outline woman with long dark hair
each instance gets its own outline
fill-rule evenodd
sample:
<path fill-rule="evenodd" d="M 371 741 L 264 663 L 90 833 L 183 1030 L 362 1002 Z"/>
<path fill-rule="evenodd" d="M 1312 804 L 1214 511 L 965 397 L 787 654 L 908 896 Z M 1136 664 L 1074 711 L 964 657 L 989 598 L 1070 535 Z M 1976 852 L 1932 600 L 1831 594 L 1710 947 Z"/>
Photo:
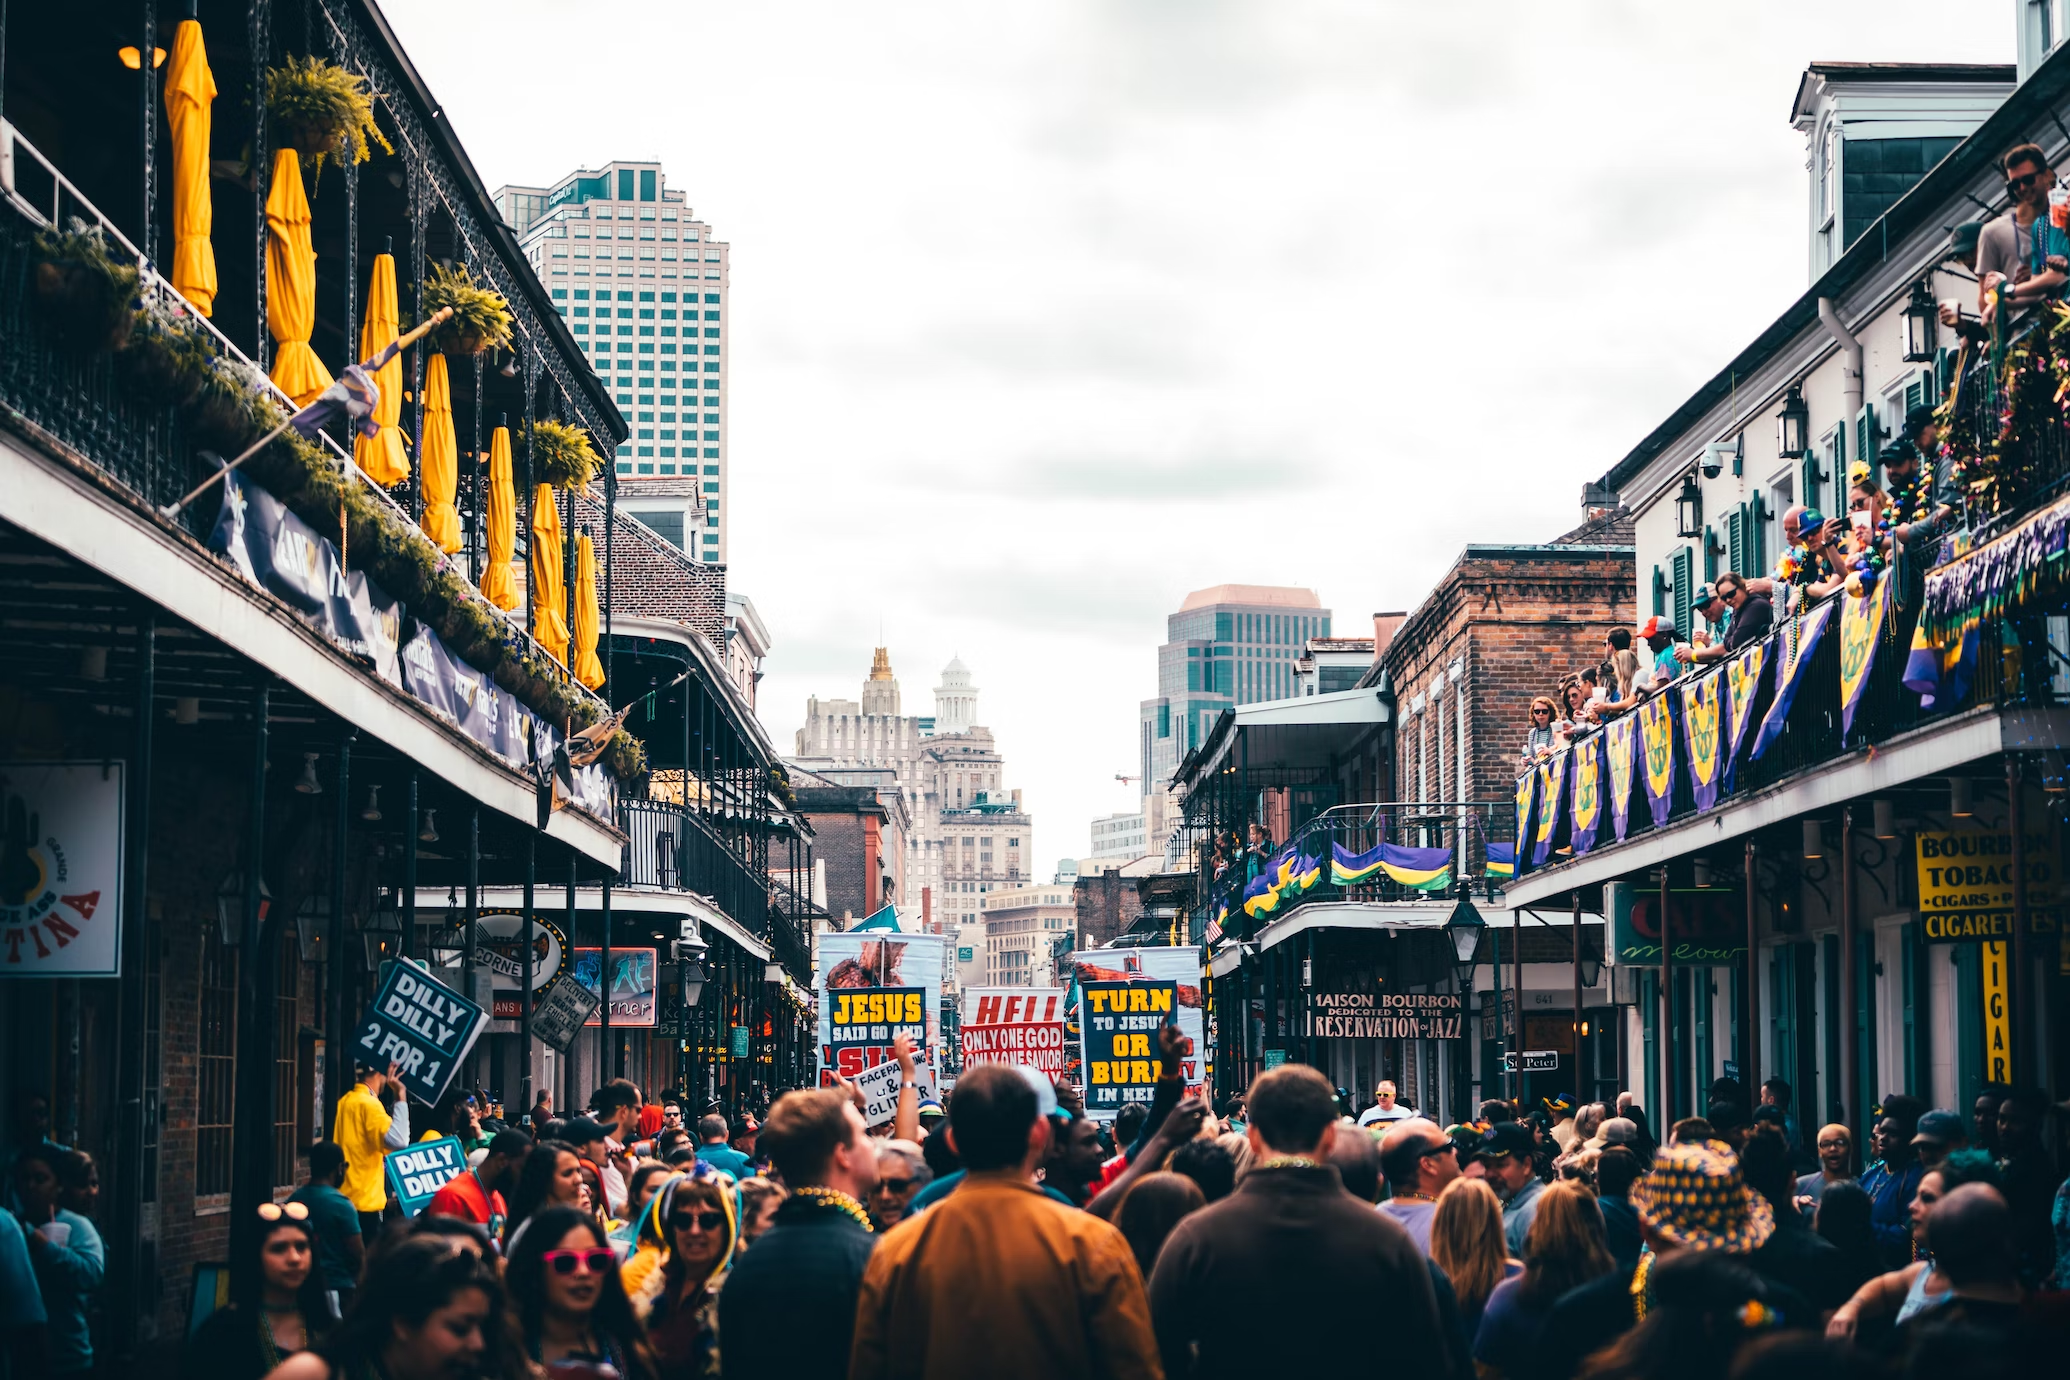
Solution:
<path fill-rule="evenodd" d="M 380 1270 L 369 1270 L 346 1317 L 314 1349 L 293 1355 L 272 1373 L 272 1380 L 524 1380 L 530 1369 L 503 1316 L 503 1290 L 491 1265 L 439 1236 L 409 1238 L 383 1257 Z"/>
<path fill-rule="evenodd" d="M 688 1173 L 670 1179 L 654 1197 L 640 1221 L 638 1250 L 624 1268 L 622 1279 L 645 1323 L 663 1380 L 718 1374 L 715 1297 L 738 1238 L 736 1195 L 723 1173 L 707 1161 L 698 1160 Z"/>
<path fill-rule="evenodd" d="M 557 1205 L 577 1206 L 581 1199 L 584 1181 L 581 1159 L 574 1147 L 560 1141 L 544 1140 L 533 1146 L 520 1168 L 518 1182 L 510 1200 L 505 1241 L 511 1240 L 519 1226 L 532 1215 L 545 1207 Z"/>
<path fill-rule="evenodd" d="M 232 1280 L 240 1300 L 212 1313 L 185 1345 L 181 1367 L 182 1380 L 261 1380 L 290 1356 L 315 1344 L 334 1323 L 321 1275 L 315 1268 L 316 1243 L 304 1203 L 259 1204 L 260 1230 L 251 1234 L 249 1250 L 232 1264 Z"/>
<path fill-rule="evenodd" d="M 617 1256 L 593 1217 L 576 1207 L 554 1206 L 539 1210 L 514 1236 L 506 1257 L 505 1282 L 509 1292 L 508 1312 L 529 1356 L 552 1377 L 590 1376 L 606 1364 L 627 1380 L 653 1380 L 656 1372 L 641 1329 L 621 1283 Z"/>

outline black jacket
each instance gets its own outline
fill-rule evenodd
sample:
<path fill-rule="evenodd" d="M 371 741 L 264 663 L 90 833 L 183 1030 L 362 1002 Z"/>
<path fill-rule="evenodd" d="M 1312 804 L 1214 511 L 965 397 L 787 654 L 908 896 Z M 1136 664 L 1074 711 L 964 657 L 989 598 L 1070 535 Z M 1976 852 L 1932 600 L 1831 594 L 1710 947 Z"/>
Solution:
<path fill-rule="evenodd" d="M 1355 1320 L 1373 1317 L 1377 1301 L 1385 1301 L 1389 1372 L 1412 1376 L 1447 1375 L 1452 1352 L 1439 1322 L 1428 1264 L 1403 1227 L 1345 1191 L 1335 1166 L 1254 1169 L 1228 1197 L 1185 1218 L 1166 1241 L 1150 1281 L 1150 1305 L 1168 1380 L 1227 1376 L 1250 1380 L 1273 1375 L 1364 1374 L 1372 1368 L 1371 1334 Z"/>
<path fill-rule="evenodd" d="M 779 1206 L 772 1227 L 753 1242 L 726 1279 L 718 1300 L 721 1367 L 725 1377 L 790 1377 L 837 1380 L 847 1375 L 860 1284 L 877 1238 L 839 1209 L 795 1196 Z"/>

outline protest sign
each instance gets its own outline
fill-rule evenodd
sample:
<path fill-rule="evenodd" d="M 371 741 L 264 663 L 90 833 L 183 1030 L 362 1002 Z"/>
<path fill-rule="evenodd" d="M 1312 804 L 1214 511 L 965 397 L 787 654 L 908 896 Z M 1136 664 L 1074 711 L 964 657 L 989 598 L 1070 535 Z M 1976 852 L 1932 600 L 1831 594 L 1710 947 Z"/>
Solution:
<path fill-rule="evenodd" d="M 557 1051 L 565 1051 L 577 1033 L 600 1005 L 596 994 L 579 981 L 564 977 L 537 997 L 532 1015 L 533 1033 Z"/>
<path fill-rule="evenodd" d="M 943 936 L 872 930 L 823 935 L 819 938 L 815 980 L 821 1085 L 831 1084 L 835 1076 L 850 1078 L 892 1059 L 892 1039 L 902 1031 L 913 1039 L 917 1056 L 929 1064 L 940 1038 L 941 988 L 947 941 Z"/>
<path fill-rule="evenodd" d="M 1076 1034 L 1087 1115 L 1109 1121 L 1126 1101 L 1150 1102 L 1159 1070 L 1157 1028 L 1175 1016 L 1179 1030 L 1193 1045 L 1180 1064 L 1188 1093 L 1201 1092 L 1204 1052 L 1204 1001 L 1199 953 L 1194 947 L 1155 947 L 1080 951 L 1072 956 L 1073 1000 L 1067 1004 L 1067 1035 Z"/>
<path fill-rule="evenodd" d="M 1059 988 L 967 988 L 962 1003 L 970 1018 L 958 1030 L 964 1067 L 987 1061 L 1020 1064 L 1037 1068 L 1056 1081 L 1065 1076 L 1064 991 Z"/>
<path fill-rule="evenodd" d="M 383 1069 L 395 1064 L 401 1085 L 421 1102 L 436 1103 L 445 1095 L 461 1064 L 488 1022 L 486 1010 L 408 961 L 389 964 L 373 998 L 361 1018 L 352 1041 L 352 1055 L 361 1065 Z"/>
<path fill-rule="evenodd" d="M 387 1181 L 405 1216 L 417 1216 L 444 1185 L 467 1171 L 465 1154 L 458 1138 L 448 1137 L 417 1143 L 389 1153 L 384 1157 Z"/>
<path fill-rule="evenodd" d="M 901 1073 L 895 1060 L 888 1060 L 859 1073 L 852 1081 L 864 1099 L 863 1116 L 866 1126 L 872 1128 L 893 1122 L 896 1116 L 898 1096 L 901 1084 Z M 939 1091 L 933 1069 L 916 1064 L 915 1081 L 918 1099 L 939 1098 Z"/>

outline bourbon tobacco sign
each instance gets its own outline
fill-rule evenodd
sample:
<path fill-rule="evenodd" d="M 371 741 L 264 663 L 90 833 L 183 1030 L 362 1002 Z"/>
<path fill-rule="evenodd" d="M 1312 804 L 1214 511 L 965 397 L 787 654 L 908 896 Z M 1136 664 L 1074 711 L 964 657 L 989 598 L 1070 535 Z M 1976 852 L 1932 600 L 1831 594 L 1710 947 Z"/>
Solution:
<path fill-rule="evenodd" d="M 1306 1036 L 1318 1038 L 1457 1039 L 1463 1035 L 1463 1004 L 1458 993 L 1340 992 L 1310 991 L 1308 999 Z"/>
<path fill-rule="evenodd" d="M 2014 876 L 2011 833 L 2000 830 L 1923 831 L 1916 836 L 1918 904 L 1926 940 L 1935 942 L 1974 943 L 2012 937 Z M 2059 841 L 2053 830 L 2030 830 L 2024 834 L 2022 863 L 2030 934 L 2054 934 L 2060 926 Z"/>

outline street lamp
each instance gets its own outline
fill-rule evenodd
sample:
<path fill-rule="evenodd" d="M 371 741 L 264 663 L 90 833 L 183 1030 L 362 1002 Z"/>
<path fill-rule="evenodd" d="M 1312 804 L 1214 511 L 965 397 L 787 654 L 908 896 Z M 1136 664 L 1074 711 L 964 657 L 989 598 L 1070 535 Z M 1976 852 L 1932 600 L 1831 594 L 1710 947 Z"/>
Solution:
<path fill-rule="evenodd" d="M 1675 501 L 1678 536 L 1684 538 L 1695 538 L 1703 535 L 1701 493 L 1696 483 L 1694 473 L 1685 476 L 1682 488 Z"/>
<path fill-rule="evenodd" d="M 381 963 L 399 954 L 403 932 L 401 917 L 392 900 L 378 905 L 372 913 L 365 918 L 360 927 L 366 971 L 377 972 Z"/>
<path fill-rule="evenodd" d="M 1475 964 L 1475 955 L 1486 923 L 1468 898 L 1462 896 L 1442 929 L 1453 946 L 1456 960 L 1453 966 L 1455 981 L 1463 992 L 1470 982 Z"/>
<path fill-rule="evenodd" d="M 1938 306 L 1926 282 L 1922 280 L 1914 283 L 1904 316 L 1907 348 L 1904 357 L 1905 362 L 1930 362 L 1936 358 L 1936 330 L 1938 319 Z"/>
<path fill-rule="evenodd" d="M 1786 457 L 1802 456 L 1809 448 L 1808 435 L 1809 412 L 1801 391 L 1801 387 L 1793 385 L 1778 416 L 1778 439 L 1779 455 Z"/>
<path fill-rule="evenodd" d="M 311 894 L 298 906 L 295 917 L 296 933 L 300 956 L 304 963 L 315 964 L 321 961 L 329 911 L 329 898 L 321 894 Z"/>
<path fill-rule="evenodd" d="M 245 901 L 245 880 L 241 872 L 233 872 L 226 875 L 220 884 L 215 897 L 221 937 L 224 946 L 234 947 L 241 942 Z M 263 927 L 270 907 L 270 891 L 261 876 L 259 883 L 259 919 Z"/>
<path fill-rule="evenodd" d="M 1594 988 L 1600 979 L 1603 964 L 1602 958 L 1593 952 L 1591 946 L 1584 944 L 1578 965 L 1581 983 L 1584 988 Z"/>
<path fill-rule="evenodd" d="M 681 965 L 679 979 L 681 986 L 682 1004 L 685 1010 L 696 1009 L 706 980 L 705 969 L 699 960 L 691 959 Z"/>

